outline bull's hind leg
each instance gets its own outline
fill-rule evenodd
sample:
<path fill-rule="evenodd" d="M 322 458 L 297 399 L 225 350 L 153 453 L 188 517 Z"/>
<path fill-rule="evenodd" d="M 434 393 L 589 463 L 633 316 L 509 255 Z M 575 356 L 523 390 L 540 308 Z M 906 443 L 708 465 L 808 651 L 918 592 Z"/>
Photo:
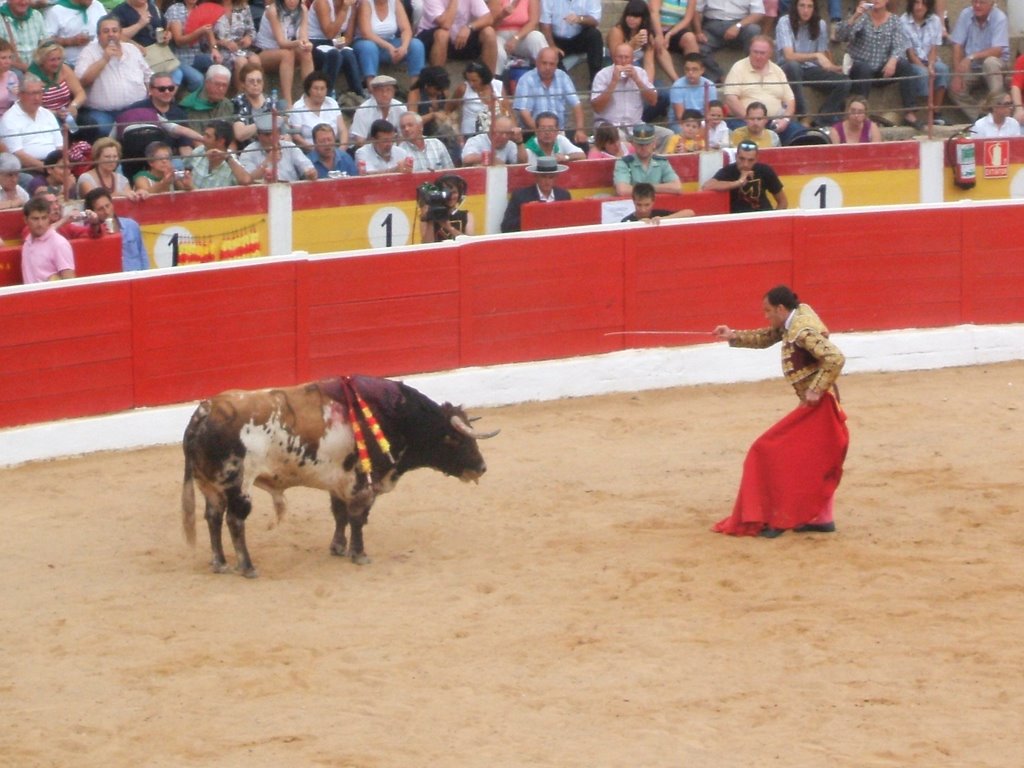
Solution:
<path fill-rule="evenodd" d="M 251 510 L 251 498 L 238 489 L 233 488 L 228 491 L 227 498 L 227 522 L 236 555 L 236 570 L 247 578 L 253 578 L 258 575 L 253 565 L 247 549 L 245 534 L 245 521 Z"/>
<path fill-rule="evenodd" d="M 210 564 L 212 569 L 215 573 L 225 573 L 228 569 L 222 543 L 222 538 L 221 534 L 223 521 L 225 502 L 223 498 L 212 501 L 206 497 L 205 516 L 208 526 L 210 537 L 212 556 Z"/>

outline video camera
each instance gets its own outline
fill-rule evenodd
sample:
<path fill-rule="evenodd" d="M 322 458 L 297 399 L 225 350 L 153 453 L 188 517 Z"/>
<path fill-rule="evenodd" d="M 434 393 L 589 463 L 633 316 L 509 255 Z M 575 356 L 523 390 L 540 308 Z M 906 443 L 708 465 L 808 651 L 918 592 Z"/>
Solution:
<path fill-rule="evenodd" d="M 424 209 L 421 215 L 421 220 L 430 222 L 446 220 L 449 216 L 450 208 L 449 204 L 453 196 L 453 191 L 448 187 L 427 182 L 420 185 L 417 189 L 417 204 Z"/>

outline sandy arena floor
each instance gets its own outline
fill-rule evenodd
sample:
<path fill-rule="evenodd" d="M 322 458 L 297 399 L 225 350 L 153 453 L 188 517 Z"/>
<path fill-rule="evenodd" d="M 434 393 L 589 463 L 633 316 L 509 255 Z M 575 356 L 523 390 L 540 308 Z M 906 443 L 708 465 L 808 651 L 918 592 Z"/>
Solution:
<path fill-rule="evenodd" d="M 936 372 L 847 376 L 841 385 L 853 437 L 833 535 L 785 535 L 777 540 L 728 538 L 708 531 L 730 509 L 746 447 L 796 402 L 782 379 L 752 384 L 690 388 L 491 409 L 482 424 L 504 432 L 481 446 L 491 469 L 477 488 L 423 470 L 377 504 L 366 532 L 372 564 L 361 568 L 327 553 L 333 527 L 325 493 L 290 490 L 291 516 L 271 531 L 271 499 L 259 492 L 248 535 L 260 579 L 210 574 L 208 540 L 200 518 L 196 551 L 182 543 L 179 506 L 181 459 L 177 446 L 0 469 L 8 499 L 0 562 L 0 766 L 235 766 L 647 768 L 1017 766 L 1024 751 L 1024 397 L 1024 362 Z"/>

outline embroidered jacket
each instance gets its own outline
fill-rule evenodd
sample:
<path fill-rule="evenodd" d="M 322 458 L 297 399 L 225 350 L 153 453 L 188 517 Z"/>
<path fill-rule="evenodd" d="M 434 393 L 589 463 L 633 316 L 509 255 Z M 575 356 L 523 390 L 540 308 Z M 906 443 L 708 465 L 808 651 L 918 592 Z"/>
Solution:
<path fill-rule="evenodd" d="M 828 338 L 828 329 L 809 305 L 800 304 L 793 314 L 788 328 L 775 329 L 771 328 L 736 332 L 736 338 L 728 342 L 732 347 L 765 348 L 782 341 L 781 349 L 783 373 L 794 389 L 802 401 L 808 389 L 824 392 L 832 388 L 845 363 L 845 356 Z"/>

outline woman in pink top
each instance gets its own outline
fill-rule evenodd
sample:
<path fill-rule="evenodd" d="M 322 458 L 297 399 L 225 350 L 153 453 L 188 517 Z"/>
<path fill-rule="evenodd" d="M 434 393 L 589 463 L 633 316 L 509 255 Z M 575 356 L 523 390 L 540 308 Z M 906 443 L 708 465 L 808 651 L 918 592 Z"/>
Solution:
<path fill-rule="evenodd" d="M 498 56 L 496 74 L 501 74 L 505 71 L 508 59 L 516 57 L 529 60 L 533 64 L 539 51 L 548 46 L 543 33 L 539 30 L 540 0 L 489 0 L 488 5 L 493 18 L 493 24 L 498 36 Z"/>
<path fill-rule="evenodd" d="M 867 105 L 865 100 L 858 96 L 852 96 L 847 101 L 846 117 L 832 126 L 829 130 L 831 140 L 833 144 L 879 143 L 882 139 L 878 126 L 867 118 Z"/>

